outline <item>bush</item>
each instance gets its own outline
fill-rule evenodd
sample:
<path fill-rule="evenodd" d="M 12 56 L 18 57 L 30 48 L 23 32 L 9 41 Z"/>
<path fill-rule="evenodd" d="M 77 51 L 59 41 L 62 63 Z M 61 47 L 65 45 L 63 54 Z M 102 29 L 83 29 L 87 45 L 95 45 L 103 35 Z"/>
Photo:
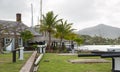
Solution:
<path fill-rule="evenodd" d="M 31 46 L 33 47 L 31 48 L 34 48 L 36 50 L 37 49 L 37 45 L 35 44 Z"/>

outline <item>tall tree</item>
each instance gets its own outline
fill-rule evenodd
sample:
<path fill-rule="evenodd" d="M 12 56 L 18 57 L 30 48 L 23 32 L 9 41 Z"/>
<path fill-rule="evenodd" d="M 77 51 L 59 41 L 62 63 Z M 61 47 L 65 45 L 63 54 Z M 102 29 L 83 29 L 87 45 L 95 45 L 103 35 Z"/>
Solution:
<path fill-rule="evenodd" d="M 48 48 L 50 51 L 51 41 L 51 34 L 54 32 L 56 24 L 60 21 L 61 21 L 61 19 L 57 19 L 57 16 L 59 15 L 54 15 L 53 11 L 49 11 L 51 12 L 46 13 L 46 15 L 43 15 L 43 18 L 42 23 L 40 27 L 40 30 L 43 32 L 47 32 L 48 34 L 48 39 L 49 37 L 48 44 Z"/>
<path fill-rule="evenodd" d="M 71 28 L 72 23 L 67 23 L 67 19 L 64 23 L 63 20 L 61 20 L 61 23 L 57 25 L 56 26 L 56 30 L 55 37 L 60 38 L 60 48 L 62 48 L 62 42 L 66 35 L 67 37 L 69 33 L 70 34 L 74 29 Z"/>
<path fill-rule="evenodd" d="M 70 33 L 66 36 L 65 35 L 65 39 L 69 40 L 70 45 L 73 50 L 74 48 L 74 41 L 76 42 L 78 42 L 74 40 L 78 37 L 78 35 L 73 32 L 72 32 Z"/>

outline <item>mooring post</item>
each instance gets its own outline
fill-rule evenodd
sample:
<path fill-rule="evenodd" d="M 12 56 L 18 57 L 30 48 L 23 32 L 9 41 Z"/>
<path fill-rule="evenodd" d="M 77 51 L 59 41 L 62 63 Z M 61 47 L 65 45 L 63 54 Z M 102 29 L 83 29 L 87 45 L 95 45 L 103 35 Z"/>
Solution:
<path fill-rule="evenodd" d="M 22 60 L 24 59 L 24 47 L 21 47 L 20 50 L 20 55 L 19 59 Z"/>

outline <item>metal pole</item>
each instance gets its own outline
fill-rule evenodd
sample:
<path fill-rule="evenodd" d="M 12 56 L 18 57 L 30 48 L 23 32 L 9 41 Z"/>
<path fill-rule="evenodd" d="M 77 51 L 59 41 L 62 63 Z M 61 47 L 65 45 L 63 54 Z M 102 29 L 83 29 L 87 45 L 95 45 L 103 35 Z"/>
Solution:
<path fill-rule="evenodd" d="M 42 23 L 42 0 L 40 0 L 40 19 L 41 23 L 40 24 Z"/>
<path fill-rule="evenodd" d="M 33 4 L 31 4 L 31 27 L 33 27 Z"/>
<path fill-rule="evenodd" d="M 42 22 L 42 0 L 40 0 L 40 25 L 38 26 L 41 26 Z M 44 35 L 43 31 L 42 34 L 41 32 L 42 36 Z"/>

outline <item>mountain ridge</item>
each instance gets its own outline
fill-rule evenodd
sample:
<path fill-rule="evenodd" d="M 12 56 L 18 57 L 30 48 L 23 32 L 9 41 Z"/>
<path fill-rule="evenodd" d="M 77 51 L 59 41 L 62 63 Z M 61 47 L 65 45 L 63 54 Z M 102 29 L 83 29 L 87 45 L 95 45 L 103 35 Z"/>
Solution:
<path fill-rule="evenodd" d="M 97 36 L 100 36 L 106 38 L 112 38 L 112 39 L 120 37 L 120 28 L 114 27 L 107 25 L 103 24 L 99 24 L 99 25 L 87 28 L 83 29 L 78 31 L 78 34 L 83 35 Z"/>

